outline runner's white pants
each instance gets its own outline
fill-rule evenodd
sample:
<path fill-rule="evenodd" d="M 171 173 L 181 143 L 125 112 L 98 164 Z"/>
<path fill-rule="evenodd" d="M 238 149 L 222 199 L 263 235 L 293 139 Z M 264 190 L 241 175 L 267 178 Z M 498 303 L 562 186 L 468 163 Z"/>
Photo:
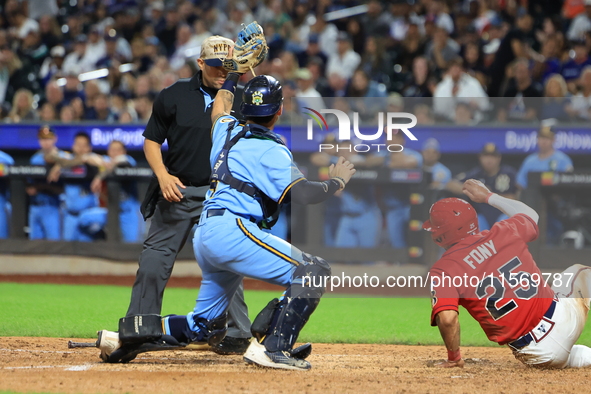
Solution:
<path fill-rule="evenodd" d="M 585 367 L 591 366 L 591 348 L 581 345 L 575 345 L 582 332 L 586 322 L 591 299 L 591 267 L 580 265 L 572 265 L 560 275 L 562 282 L 561 286 L 552 286 L 557 298 L 555 311 L 551 319 L 544 318 L 530 333 L 534 339 L 530 344 L 518 350 L 512 350 L 516 358 L 525 364 L 543 368 Z"/>

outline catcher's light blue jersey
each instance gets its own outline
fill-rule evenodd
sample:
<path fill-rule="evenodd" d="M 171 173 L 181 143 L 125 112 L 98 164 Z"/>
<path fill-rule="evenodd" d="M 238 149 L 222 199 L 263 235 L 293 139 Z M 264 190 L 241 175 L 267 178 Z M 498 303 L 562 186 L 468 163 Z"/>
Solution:
<path fill-rule="evenodd" d="M 271 140 L 262 140 L 258 138 L 242 138 L 229 150 L 228 166 L 233 176 L 240 180 L 254 185 L 273 200 L 281 203 L 292 185 L 303 179 L 303 175 L 294 163 L 292 155 L 287 147 Z M 204 205 L 204 211 L 210 209 L 227 209 L 235 214 L 251 217 L 257 220 L 263 219 L 262 209 L 258 201 L 245 193 L 239 191 L 219 181 L 216 186 L 208 191 Z M 212 128 L 212 146 L 210 162 L 213 169 L 216 165 L 216 160 L 223 148 L 225 143 L 228 129 L 238 119 L 229 115 L 224 115 L 217 119 Z M 244 126 L 237 123 L 231 132 L 232 137 L 240 132 Z"/>

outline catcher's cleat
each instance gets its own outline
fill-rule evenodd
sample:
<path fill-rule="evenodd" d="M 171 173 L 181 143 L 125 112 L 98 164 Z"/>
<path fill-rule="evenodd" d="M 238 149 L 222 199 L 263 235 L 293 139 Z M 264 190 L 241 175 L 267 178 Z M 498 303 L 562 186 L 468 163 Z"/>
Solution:
<path fill-rule="evenodd" d="M 305 360 L 293 357 L 290 352 L 282 351 L 270 352 L 266 350 L 265 346 L 261 344 L 255 339 L 253 339 L 244 356 L 244 361 L 250 364 L 255 364 L 259 366 L 279 369 L 300 370 L 307 370 L 311 369 L 311 364 Z"/>
<path fill-rule="evenodd" d="M 121 343 L 119 339 L 119 334 L 116 332 L 106 330 L 102 330 L 97 332 L 98 338 L 96 343 L 98 348 L 101 350 L 100 357 L 103 361 L 107 361 L 107 360 L 112 353 L 121 347 Z"/>
<path fill-rule="evenodd" d="M 249 346 L 250 342 L 250 338 L 240 338 L 230 337 L 226 336 L 220 343 L 216 345 L 211 347 L 212 351 L 220 355 L 243 355 Z"/>

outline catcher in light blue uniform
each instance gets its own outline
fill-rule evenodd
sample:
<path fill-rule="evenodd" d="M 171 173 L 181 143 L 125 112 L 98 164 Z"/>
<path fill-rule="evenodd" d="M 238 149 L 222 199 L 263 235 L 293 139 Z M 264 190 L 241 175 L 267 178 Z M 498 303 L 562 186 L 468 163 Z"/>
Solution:
<path fill-rule="evenodd" d="M 229 55 L 229 73 L 212 106 L 212 149 L 210 158 L 212 166 L 211 184 L 194 238 L 195 252 L 203 277 L 195 310 L 187 315 L 168 316 L 160 320 L 150 315 L 128 316 L 120 320 L 119 333 L 120 344 L 111 348 L 113 334 L 104 330 L 99 333 L 99 345 L 107 362 L 125 362 L 146 351 L 161 350 L 203 340 L 214 346 L 224 338 L 227 328 L 227 308 L 244 276 L 283 286 L 287 289 L 281 298 L 271 300 L 252 323 L 251 330 L 254 337 L 244 355 L 245 362 L 272 368 L 306 370 L 312 367 L 305 359 L 311 352 L 311 344 L 292 349 L 300 332 L 317 306 L 325 290 L 323 279 L 331 273 L 328 263 L 321 258 L 303 253 L 284 241 L 262 230 L 273 226 L 282 204 L 291 201 L 302 204 L 322 202 L 339 190 L 343 189 L 355 171 L 352 164 L 343 158 L 329 169 L 330 180 L 323 182 L 311 182 L 305 179 L 294 163 L 290 152 L 272 129 L 282 112 L 282 86 L 273 77 L 262 75 L 250 80 L 244 88 L 241 111 L 248 122 L 242 123 L 230 115 L 239 76 L 264 59 L 266 50 L 261 51 L 262 31 L 255 22 L 256 30 L 250 30 L 252 24 L 246 27 L 236 45 L 242 55 Z M 247 57 L 257 54 L 256 62 L 249 64 Z M 250 50 L 242 45 L 249 41 Z M 138 338 L 146 341 L 138 345 Z"/>
<path fill-rule="evenodd" d="M 310 369 L 310 364 L 303 359 L 309 354 L 308 348 L 294 350 L 293 347 L 300 331 L 317 305 L 325 287 L 305 282 L 305 278 L 319 277 L 330 274 L 330 267 L 323 259 L 303 253 L 288 243 L 262 230 L 274 224 L 282 202 L 293 201 L 299 203 L 314 203 L 322 201 L 344 187 L 354 172 L 352 164 L 342 158 L 331 169 L 332 178 L 325 182 L 311 182 L 305 179 L 294 163 L 291 153 L 278 137 L 271 130 L 282 111 L 282 87 L 274 78 L 267 76 L 256 77 L 245 86 L 241 111 L 247 118 L 247 124 L 239 124 L 236 118 L 227 115 L 232 103 L 233 81 L 238 79 L 231 72 L 214 102 L 211 119 L 216 119 L 212 131 L 212 183 L 194 239 L 195 254 L 203 272 L 202 284 L 194 311 L 181 320 L 198 340 L 207 338 L 208 332 L 207 325 L 225 316 L 230 301 L 244 276 L 250 277 L 286 287 L 284 296 L 271 302 L 254 321 L 251 330 L 255 338 L 244 355 L 245 361 L 267 367 L 289 369 Z M 169 318 L 165 320 L 166 331 L 174 335 L 179 319 Z"/>

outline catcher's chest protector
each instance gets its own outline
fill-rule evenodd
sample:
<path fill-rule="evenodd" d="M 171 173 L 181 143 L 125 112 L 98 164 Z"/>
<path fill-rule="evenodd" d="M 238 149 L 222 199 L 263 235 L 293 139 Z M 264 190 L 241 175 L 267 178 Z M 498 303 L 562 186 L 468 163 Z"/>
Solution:
<path fill-rule="evenodd" d="M 240 180 L 234 177 L 229 170 L 228 161 L 228 155 L 231 148 L 242 138 L 257 138 L 270 140 L 280 144 L 285 145 L 279 137 L 261 126 L 255 125 L 245 125 L 240 132 L 231 139 L 231 132 L 235 127 L 237 122 L 234 121 L 229 125 L 225 143 L 223 148 L 217 157 L 212 173 L 210 182 L 210 186 L 214 191 L 217 182 L 221 182 L 240 192 L 244 193 L 256 199 L 262 209 L 264 219 L 257 224 L 260 228 L 270 229 L 276 222 L 279 216 L 280 210 L 280 205 L 269 197 L 255 185 Z M 250 135 L 246 137 L 247 131 L 250 131 Z"/>

